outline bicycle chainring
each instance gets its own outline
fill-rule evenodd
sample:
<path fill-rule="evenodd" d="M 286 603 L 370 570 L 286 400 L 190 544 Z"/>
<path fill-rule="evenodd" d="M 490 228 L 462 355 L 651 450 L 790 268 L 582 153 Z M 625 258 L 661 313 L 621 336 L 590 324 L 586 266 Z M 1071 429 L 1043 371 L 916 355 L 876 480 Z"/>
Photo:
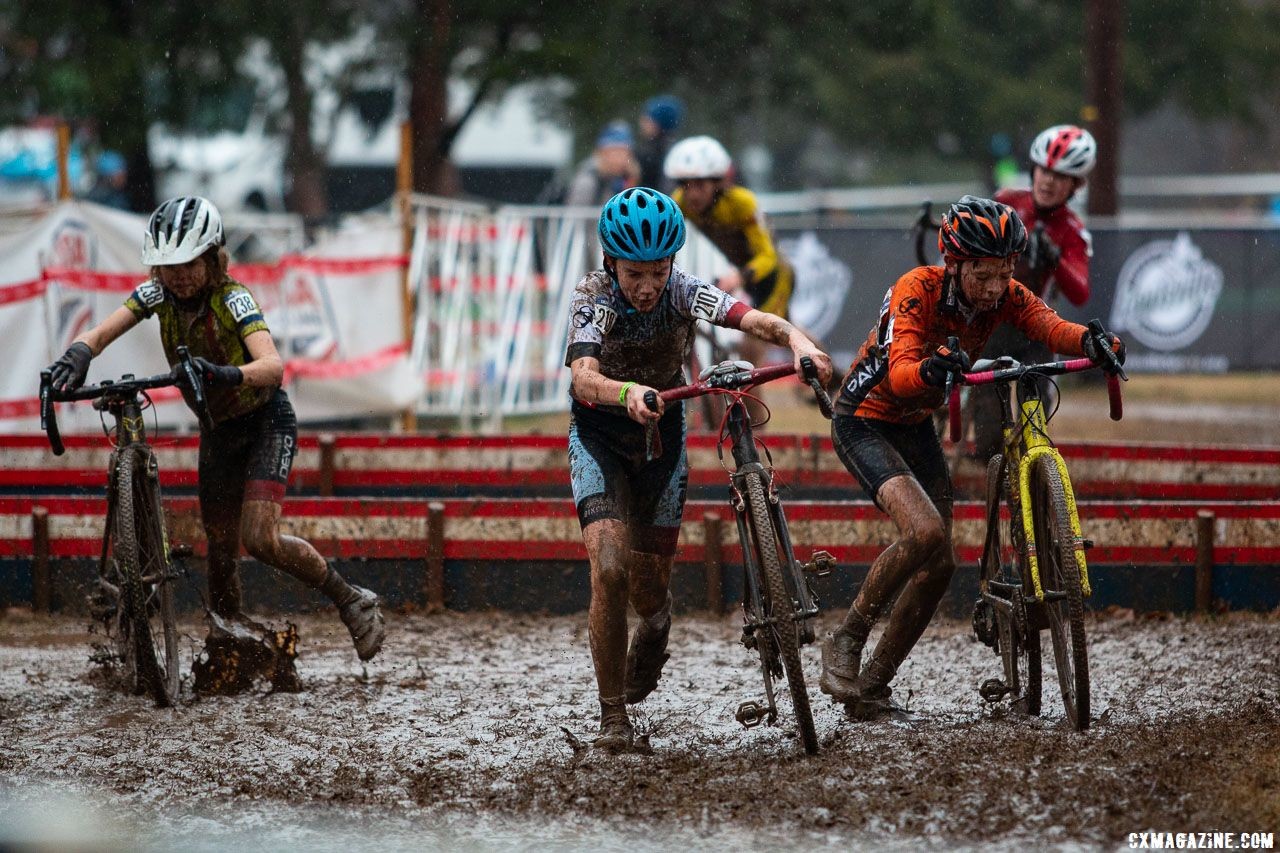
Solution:
<path fill-rule="evenodd" d="M 988 601 L 980 598 L 975 602 L 972 619 L 972 626 L 975 635 L 980 642 L 998 652 L 998 633 L 997 618 L 994 607 Z"/>

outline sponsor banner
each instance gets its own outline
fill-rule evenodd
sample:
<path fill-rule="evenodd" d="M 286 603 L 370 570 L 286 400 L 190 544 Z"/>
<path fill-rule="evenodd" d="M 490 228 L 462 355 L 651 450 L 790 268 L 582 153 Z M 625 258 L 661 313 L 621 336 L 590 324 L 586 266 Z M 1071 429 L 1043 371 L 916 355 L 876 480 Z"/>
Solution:
<path fill-rule="evenodd" d="M 1050 304 L 1067 318 L 1080 323 L 1096 317 L 1126 339 L 1129 369 L 1135 372 L 1186 373 L 1280 368 L 1280 229 L 1130 229 L 1091 226 L 1094 251 L 1091 267 L 1091 299 L 1080 309 L 1050 296 Z M 838 318 L 825 338 L 839 364 L 847 365 L 875 322 L 885 289 L 916 264 L 907 221 L 901 229 L 840 227 L 808 229 L 831 256 L 852 271 L 848 294 L 837 309 L 827 309 Z M 804 232 L 778 228 L 779 241 L 798 240 Z M 797 269 L 797 291 L 804 289 Z"/>
<path fill-rule="evenodd" d="M 287 367 L 286 385 L 301 418 L 322 419 L 393 414 L 411 404 L 421 392 L 421 380 L 410 370 L 402 329 L 401 273 L 407 264 L 398 227 L 387 225 L 340 231 L 304 256 L 287 256 L 275 264 L 233 265 L 232 274 L 250 286 L 254 300 L 230 306 L 233 314 L 262 310 Z M 75 338 L 120 307 L 125 296 L 146 279 L 139 261 L 139 244 L 147 218 L 79 201 L 60 204 L 28 229 L 0 237 L 0 355 L 7 368 L 0 380 L 0 418 L 6 430 L 33 431 L 38 429 L 38 372 L 59 356 Z M 153 319 L 113 343 L 91 364 L 88 382 L 131 374 L 148 377 L 169 371 Z M 195 426 L 195 421 L 176 394 L 153 393 L 155 424 Z M 99 415 L 87 404 L 59 406 L 59 426 L 67 433 L 99 430 Z"/>

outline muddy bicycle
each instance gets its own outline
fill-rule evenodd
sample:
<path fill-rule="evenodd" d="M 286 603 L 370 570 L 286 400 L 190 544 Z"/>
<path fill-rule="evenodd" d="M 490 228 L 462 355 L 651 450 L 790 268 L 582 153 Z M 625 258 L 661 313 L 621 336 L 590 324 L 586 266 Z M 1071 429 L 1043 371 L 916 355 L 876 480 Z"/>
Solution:
<path fill-rule="evenodd" d="M 114 662 L 122 663 L 132 691 L 150 696 L 158 707 L 169 707 L 178 696 L 180 681 L 174 590 L 178 562 L 191 553 L 188 548 L 169 549 L 161 498 L 157 460 L 147 440 L 143 412 L 150 404 L 149 390 L 176 386 L 190 389 L 203 424 L 208 425 L 203 383 L 185 347 L 177 349 L 181 360 L 170 373 L 139 379 L 130 374 L 72 391 L 54 391 L 49 370 L 41 372 L 40 403 L 41 425 L 56 456 L 64 452 L 53 403 L 90 400 L 103 417 L 105 433 L 115 440 L 108 468 L 107 513 L 94 591 L 89 599 L 94 618 L 105 624 Z M 109 414 L 114 426 L 105 424 Z"/>
<path fill-rule="evenodd" d="M 745 402 L 748 388 L 795 373 L 793 364 L 777 364 L 754 369 L 747 361 L 726 361 L 703 370 L 697 383 L 661 392 L 664 403 L 716 394 L 725 400 L 719 430 L 718 455 L 724 467 L 724 444 L 729 443 L 736 468 L 730 471 L 730 502 L 734 512 L 742 555 L 744 582 L 742 644 L 760 655 L 765 697 L 740 703 L 734 717 L 747 729 L 765 722 L 775 724 L 779 717 L 775 693 L 775 680 L 786 679 L 802 744 L 807 753 L 817 753 L 818 742 L 802 667 L 800 646 L 814 641 L 819 604 L 805 575 L 827 575 L 834 567 L 834 557 L 819 550 L 803 565 L 796 560 L 781 500 L 777 494 L 768 448 L 756 440 Z M 832 415 L 831 403 L 810 358 L 802 358 L 803 377 L 813 390 L 821 411 L 828 420 Z M 656 430 L 648 429 L 646 453 L 651 459 L 661 455 Z M 657 393 L 648 391 L 644 402 L 656 411 Z M 765 457 L 762 461 L 758 447 L 764 449 Z"/>
<path fill-rule="evenodd" d="M 960 380 L 967 385 L 994 384 L 1001 406 L 1004 448 L 987 462 L 984 542 L 980 559 L 979 596 L 974 605 L 972 624 L 976 637 L 1000 656 L 1004 677 L 987 679 L 979 686 L 979 694 L 991 704 L 1009 698 L 1016 708 L 1034 716 L 1041 714 L 1041 630 L 1050 632 L 1059 684 L 1069 724 L 1078 731 L 1088 728 L 1090 720 L 1090 679 L 1084 623 L 1084 602 L 1091 594 L 1085 551 L 1092 543 L 1083 537 L 1077 505 L 1065 462 L 1046 429 L 1053 412 L 1048 412 L 1040 390 L 1042 378 L 1099 368 L 1088 357 L 1026 366 L 1009 357 L 980 361 Z M 1112 363 L 1106 366 L 1111 419 L 1119 420 L 1122 415 L 1119 379 L 1128 379 L 1118 361 L 1108 348 Z M 948 388 L 950 439 L 957 442 L 960 435 L 959 381 Z M 1010 385 L 1016 384 L 1016 417 L 1010 410 Z M 1102 332 L 1095 320 L 1089 326 L 1091 332 Z"/>

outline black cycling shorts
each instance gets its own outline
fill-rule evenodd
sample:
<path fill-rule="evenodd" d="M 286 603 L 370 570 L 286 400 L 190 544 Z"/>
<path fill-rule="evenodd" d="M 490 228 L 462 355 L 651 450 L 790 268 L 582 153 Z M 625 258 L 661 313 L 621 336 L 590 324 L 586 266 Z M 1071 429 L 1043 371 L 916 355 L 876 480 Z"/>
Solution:
<path fill-rule="evenodd" d="M 949 507 L 953 500 L 952 481 L 932 418 L 913 425 L 899 424 L 851 415 L 837 414 L 832 421 L 832 436 L 837 455 L 878 507 L 877 491 L 891 478 L 905 474 L 915 478 L 935 505 Z"/>
<path fill-rule="evenodd" d="M 631 550 L 670 557 L 675 553 L 687 490 L 688 467 L 685 445 L 685 425 L 682 401 L 667 405 L 658 427 L 663 454 L 649 463 L 645 459 L 645 428 L 623 415 L 599 411 L 574 403 L 569 434 L 569 460 L 574 498 L 581 527 L 603 519 L 616 519 L 628 525 Z"/>
<path fill-rule="evenodd" d="M 296 453 L 297 439 L 297 423 L 294 410 L 285 391 L 278 388 L 268 401 L 258 409 L 215 425 L 214 429 L 201 432 L 199 455 L 199 494 L 202 511 L 206 516 L 217 507 L 226 511 L 218 514 L 238 519 L 242 503 L 247 500 L 268 500 L 281 504 Z"/>

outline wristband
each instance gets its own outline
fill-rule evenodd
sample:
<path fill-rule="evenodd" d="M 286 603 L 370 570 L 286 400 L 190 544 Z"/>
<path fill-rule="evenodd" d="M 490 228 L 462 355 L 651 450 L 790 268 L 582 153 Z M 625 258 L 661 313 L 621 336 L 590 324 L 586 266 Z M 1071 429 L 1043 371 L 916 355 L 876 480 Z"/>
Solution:
<path fill-rule="evenodd" d="M 626 398 L 627 393 L 631 387 L 637 384 L 631 380 L 623 384 L 620 390 L 619 397 L 619 404 L 625 407 L 627 405 Z"/>

